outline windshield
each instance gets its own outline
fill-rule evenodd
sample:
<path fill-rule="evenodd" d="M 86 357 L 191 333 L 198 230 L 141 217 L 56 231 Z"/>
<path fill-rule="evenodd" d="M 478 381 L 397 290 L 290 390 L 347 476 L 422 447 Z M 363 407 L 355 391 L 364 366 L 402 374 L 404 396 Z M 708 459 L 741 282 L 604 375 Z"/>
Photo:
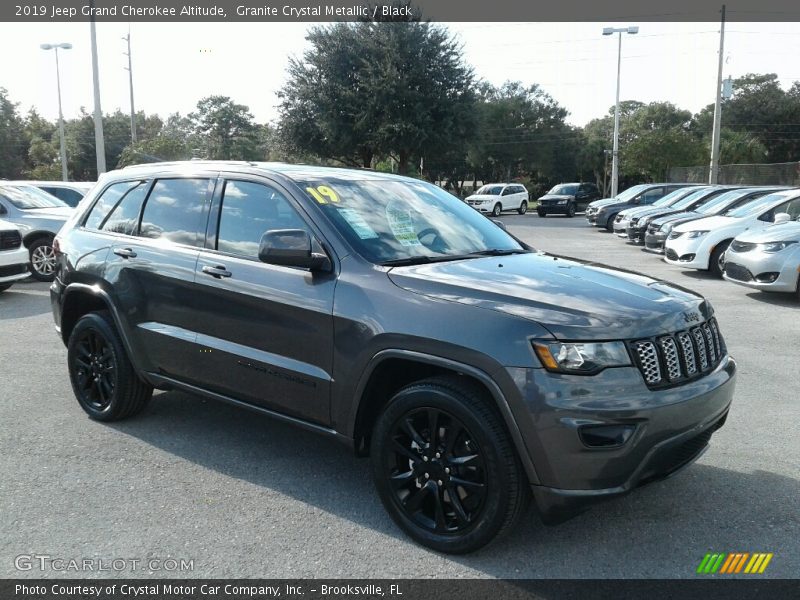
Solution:
<path fill-rule="evenodd" d="M 575 184 L 560 184 L 553 187 L 547 194 L 557 195 L 555 194 L 563 195 L 572 195 L 576 194 L 579 186 Z"/>
<path fill-rule="evenodd" d="M 401 262 L 427 262 L 437 260 L 450 260 L 480 253 L 492 254 L 526 252 L 524 248 L 499 226 L 439 187 L 424 182 L 384 180 L 359 180 L 332 179 L 307 181 L 298 183 L 319 206 L 336 228 L 359 253 L 371 262 L 386 264 Z"/>
<path fill-rule="evenodd" d="M 484 185 L 476 191 L 476 195 L 500 195 L 504 187 L 503 185 Z"/>
<path fill-rule="evenodd" d="M 731 190 L 713 198 L 695 210 L 700 213 L 707 215 L 715 215 L 720 213 L 731 203 L 753 192 L 750 190 Z"/>
<path fill-rule="evenodd" d="M 784 193 L 779 193 L 769 194 L 761 197 L 752 202 L 749 202 L 727 213 L 726 216 L 738 218 L 753 216 L 769 208 L 774 203 L 779 200 L 787 200 L 791 198 Z"/>
<path fill-rule="evenodd" d="M 680 188 L 666 195 L 652 204 L 649 208 L 668 207 L 675 203 L 688 194 L 692 192 L 692 188 Z"/>
<path fill-rule="evenodd" d="M 711 190 L 708 188 L 702 188 L 691 193 L 687 196 L 681 200 L 673 204 L 670 208 L 677 209 L 682 209 L 686 208 L 698 200 L 709 194 Z"/>
<path fill-rule="evenodd" d="M 3 196 L 17 208 L 24 210 L 49 208 L 68 207 L 68 205 L 50 194 L 32 186 L 3 186 L 0 190 Z"/>
<path fill-rule="evenodd" d="M 629 200 L 633 198 L 648 187 L 646 184 L 641 184 L 632 187 L 618 194 L 615 199 L 622 202 Z"/>

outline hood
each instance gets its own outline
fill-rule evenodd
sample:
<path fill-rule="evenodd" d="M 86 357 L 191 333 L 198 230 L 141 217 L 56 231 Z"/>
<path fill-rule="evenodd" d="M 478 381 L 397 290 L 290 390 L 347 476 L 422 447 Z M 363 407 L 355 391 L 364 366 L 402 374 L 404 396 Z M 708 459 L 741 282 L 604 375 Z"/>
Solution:
<path fill-rule="evenodd" d="M 703 318 L 708 318 L 710 309 L 702 297 L 689 290 L 633 272 L 623 271 L 602 265 L 539 253 L 499 256 L 393 268 L 389 273 L 390 280 L 402 289 L 434 298 L 496 311 L 537 322 L 548 329 L 556 338 L 566 340 L 598 340 L 631 339 L 681 330 L 687 327 L 686 312 L 699 312 Z"/>
<path fill-rule="evenodd" d="M 605 198 L 607 199 L 596 200 L 589 203 L 588 206 L 596 208 L 612 204 L 619 202 L 616 198 Z"/>
<path fill-rule="evenodd" d="M 704 218 L 703 214 L 692 211 L 681 211 L 669 213 L 652 219 L 652 223 L 659 225 L 680 220 L 694 220 Z"/>
<path fill-rule="evenodd" d="M 567 194 L 545 194 L 538 199 L 541 200 L 567 200 L 572 199 L 576 196 Z"/>
<path fill-rule="evenodd" d="M 707 217 L 691 221 L 678 226 L 673 230 L 683 232 L 694 230 L 707 230 L 711 231 L 734 224 L 738 222 L 744 222 L 739 219 L 731 217 L 721 216 L 715 216 L 711 217 Z"/>
<path fill-rule="evenodd" d="M 26 218 L 37 218 L 53 220 L 62 220 L 66 221 L 69 217 L 71 217 L 74 211 L 74 207 L 56 207 L 52 208 L 32 209 L 23 211 Z"/>
<path fill-rule="evenodd" d="M 737 236 L 736 239 L 743 242 L 760 243 L 782 241 L 796 241 L 800 242 L 800 223 L 795 221 L 793 222 L 787 222 L 775 225 L 769 225 L 762 228 L 749 230 Z"/>
<path fill-rule="evenodd" d="M 5 231 L 16 231 L 19 229 L 18 226 L 13 223 L 0 219 L 0 230 Z"/>
<path fill-rule="evenodd" d="M 500 195 L 478 194 L 474 194 L 467 197 L 466 200 L 483 200 L 500 199 L 501 197 Z"/>
<path fill-rule="evenodd" d="M 623 210 L 620 214 L 623 214 L 627 216 L 640 218 L 647 215 L 654 214 L 667 209 L 662 207 L 640 206 L 635 207 Z"/>

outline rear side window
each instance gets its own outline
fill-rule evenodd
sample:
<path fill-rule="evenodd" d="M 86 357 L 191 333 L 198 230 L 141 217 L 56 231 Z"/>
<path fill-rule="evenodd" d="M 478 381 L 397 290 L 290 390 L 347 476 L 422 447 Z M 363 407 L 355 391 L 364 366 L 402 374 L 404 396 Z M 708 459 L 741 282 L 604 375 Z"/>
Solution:
<path fill-rule="evenodd" d="M 650 189 L 641 196 L 641 203 L 647 205 L 651 204 L 657 200 L 664 196 L 664 188 L 662 187 Z"/>
<path fill-rule="evenodd" d="M 217 246 L 219 251 L 257 258 L 261 238 L 266 231 L 276 229 L 308 229 L 305 223 L 295 210 L 289 201 L 282 193 L 267 185 L 251 182 L 229 180 L 226 183 L 222 201 Z"/>
<path fill-rule="evenodd" d="M 206 225 L 206 217 L 209 179 L 200 178 L 164 179 L 156 181 L 144 207 L 139 235 L 147 238 L 168 240 L 174 243 L 198 246 L 203 244 Z"/>
<path fill-rule="evenodd" d="M 76 207 L 83 197 L 83 195 L 75 190 L 68 188 L 41 186 L 41 189 L 55 196 L 72 207 Z"/>
<path fill-rule="evenodd" d="M 128 235 L 135 235 L 138 229 L 140 210 L 146 196 L 148 185 L 144 182 L 139 182 L 136 186 L 128 190 L 113 209 L 102 224 L 100 229 L 111 232 L 120 233 Z"/>
<path fill-rule="evenodd" d="M 95 203 L 90 212 L 84 224 L 85 228 L 96 229 L 100 229 L 113 209 L 128 192 L 141 184 L 141 181 L 127 181 L 113 184 L 108 187 L 101 195 Z"/>

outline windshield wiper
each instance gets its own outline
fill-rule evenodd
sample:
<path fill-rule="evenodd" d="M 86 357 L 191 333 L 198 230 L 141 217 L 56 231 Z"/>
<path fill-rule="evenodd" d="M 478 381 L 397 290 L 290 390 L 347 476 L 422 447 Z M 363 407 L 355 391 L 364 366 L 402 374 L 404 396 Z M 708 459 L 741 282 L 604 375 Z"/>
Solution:
<path fill-rule="evenodd" d="M 504 256 L 513 254 L 526 253 L 531 252 L 523 249 L 490 249 L 464 254 L 460 254 L 436 256 L 426 256 L 428 255 L 409 257 L 389 260 L 378 263 L 382 266 L 406 266 L 442 262 L 479 258 L 485 256 Z"/>
<path fill-rule="evenodd" d="M 509 255 L 525 253 L 529 253 L 529 250 L 521 249 L 488 249 L 486 250 L 478 251 L 470 253 L 463 256 L 505 256 Z"/>

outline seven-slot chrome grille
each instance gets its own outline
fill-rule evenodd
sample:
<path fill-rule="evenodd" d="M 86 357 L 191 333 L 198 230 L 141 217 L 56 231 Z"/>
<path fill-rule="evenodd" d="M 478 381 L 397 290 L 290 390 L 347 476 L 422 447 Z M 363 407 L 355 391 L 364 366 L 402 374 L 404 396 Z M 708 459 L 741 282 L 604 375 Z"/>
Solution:
<path fill-rule="evenodd" d="M 706 374 L 717 366 L 726 353 L 716 320 L 712 319 L 702 324 L 673 334 L 635 341 L 630 343 L 633 355 L 647 385 L 653 388 L 666 387 L 679 384 Z"/>

